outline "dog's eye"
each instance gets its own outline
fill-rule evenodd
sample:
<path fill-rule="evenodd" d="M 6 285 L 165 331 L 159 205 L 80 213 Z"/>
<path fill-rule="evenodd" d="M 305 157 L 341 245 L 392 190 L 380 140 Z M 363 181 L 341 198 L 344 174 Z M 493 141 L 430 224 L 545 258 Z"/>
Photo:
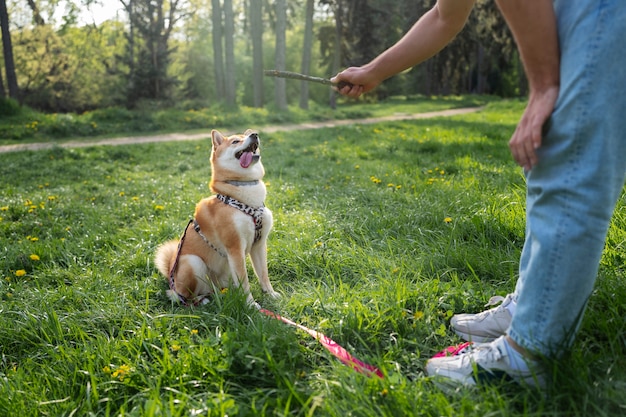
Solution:
<path fill-rule="evenodd" d="M 233 139 L 232 144 L 237 144 L 241 142 L 241 140 L 234 140 Z"/>

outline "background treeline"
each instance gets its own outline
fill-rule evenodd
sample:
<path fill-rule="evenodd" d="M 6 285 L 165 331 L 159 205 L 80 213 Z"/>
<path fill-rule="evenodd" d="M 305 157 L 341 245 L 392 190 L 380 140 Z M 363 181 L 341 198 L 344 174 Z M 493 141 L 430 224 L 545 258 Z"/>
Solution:
<path fill-rule="evenodd" d="M 334 106 L 335 96 L 327 87 L 263 77 L 263 69 L 277 68 L 328 77 L 347 66 L 364 64 L 400 38 L 420 16 L 433 6 L 434 0 L 108 0 L 106 4 L 116 3 L 119 13 L 97 25 L 88 11 L 105 0 L 0 0 L 0 22 L 3 42 L 0 78 L 0 112 L 9 112 L 12 107 L 7 98 L 45 112 L 77 112 L 110 107 L 143 108 L 205 108 L 215 105 L 284 108 L 292 104 L 306 109 L 311 103 Z M 379 99 L 394 95 L 440 95 L 473 93 L 513 96 L 525 93 L 525 82 L 511 36 L 492 1 L 478 0 L 469 23 L 455 41 L 440 54 L 414 69 L 387 81 L 368 99 Z"/>

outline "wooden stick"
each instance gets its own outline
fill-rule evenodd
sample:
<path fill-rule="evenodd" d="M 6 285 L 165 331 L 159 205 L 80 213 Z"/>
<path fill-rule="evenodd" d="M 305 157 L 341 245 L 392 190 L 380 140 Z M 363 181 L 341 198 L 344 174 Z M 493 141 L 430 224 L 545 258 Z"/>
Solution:
<path fill-rule="evenodd" d="M 264 73 L 265 76 L 269 76 L 281 78 L 295 79 L 298 80 L 318 83 L 326 85 L 337 85 L 332 83 L 329 79 L 311 76 L 294 72 L 287 71 L 271 70 L 265 70 Z"/>

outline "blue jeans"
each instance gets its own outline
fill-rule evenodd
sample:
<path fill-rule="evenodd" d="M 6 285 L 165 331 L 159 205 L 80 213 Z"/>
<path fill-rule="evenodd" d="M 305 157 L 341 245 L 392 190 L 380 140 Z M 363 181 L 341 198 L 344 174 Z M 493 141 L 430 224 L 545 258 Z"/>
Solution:
<path fill-rule="evenodd" d="M 519 345 L 533 352 L 549 357 L 555 357 L 572 343 L 596 279 L 607 233 L 613 211 L 623 189 L 626 176 L 626 55 L 623 50 L 626 39 L 626 0 L 555 0 L 561 55 L 561 83 L 560 92 L 554 111 L 546 125 L 538 164 L 527 173 L 527 211 L 526 238 L 520 261 L 520 275 L 514 295 L 517 306 L 508 334 Z"/>

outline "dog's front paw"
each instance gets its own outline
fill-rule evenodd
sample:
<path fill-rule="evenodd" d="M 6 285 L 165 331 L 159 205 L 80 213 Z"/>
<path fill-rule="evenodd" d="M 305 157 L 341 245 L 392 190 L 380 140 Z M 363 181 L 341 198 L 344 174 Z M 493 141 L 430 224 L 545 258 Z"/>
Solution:
<path fill-rule="evenodd" d="M 283 296 L 281 294 L 273 290 L 269 290 L 271 291 L 267 291 L 266 294 L 268 294 L 271 298 L 275 299 L 279 299 Z"/>

